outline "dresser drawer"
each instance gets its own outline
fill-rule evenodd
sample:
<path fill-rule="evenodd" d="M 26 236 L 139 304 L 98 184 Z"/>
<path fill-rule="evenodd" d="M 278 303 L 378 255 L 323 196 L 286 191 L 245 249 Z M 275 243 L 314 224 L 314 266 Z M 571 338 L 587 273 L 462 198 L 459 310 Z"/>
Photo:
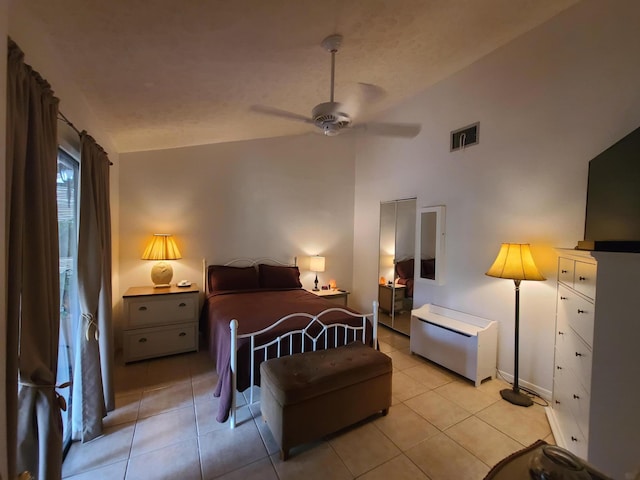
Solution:
<path fill-rule="evenodd" d="M 575 421 L 586 439 L 589 435 L 589 419 L 590 395 L 575 377 L 567 374 L 566 383 L 566 399 Z"/>
<path fill-rule="evenodd" d="M 176 325 L 130 330 L 124 332 L 124 361 L 129 362 L 153 357 L 197 350 L 197 322 L 192 322 L 181 325 Z"/>
<path fill-rule="evenodd" d="M 574 281 L 574 289 L 580 293 L 592 299 L 595 299 L 596 283 L 596 276 L 597 268 L 595 264 L 578 261 L 575 262 Z"/>
<path fill-rule="evenodd" d="M 563 283 L 567 285 L 571 288 L 573 288 L 574 278 L 574 274 L 575 262 L 574 260 L 560 257 L 558 264 L 558 280 Z"/>
<path fill-rule="evenodd" d="M 593 343 L 594 319 L 594 307 L 593 303 L 581 297 L 562 285 L 558 285 L 557 316 L 558 320 L 558 324 L 568 325 L 591 347 Z"/>
<path fill-rule="evenodd" d="M 571 374 L 562 370 L 560 374 L 556 373 L 554 380 L 554 390 L 553 409 L 557 420 L 560 425 L 560 433 L 564 438 L 555 440 L 560 444 L 562 444 L 573 453 L 577 455 L 581 458 L 586 459 L 588 452 L 588 437 L 580 427 L 580 422 L 575 418 L 572 406 L 572 396 L 571 389 L 567 387 L 566 380 Z"/>
<path fill-rule="evenodd" d="M 152 325 L 172 324 L 183 322 L 193 321 L 197 319 L 197 294 L 188 293 L 181 294 L 150 296 L 133 297 L 125 299 L 125 314 L 128 319 L 128 327 L 138 327 Z"/>
<path fill-rule="evenodd" d="M 565 372 L 568 370 L 576 377 L 587 391 L 591 391 L 591 378 L 592 350 L 578 336 L 572 329 L 568 329 L 563 338 L 563 345 L 556 345 L 556 360 L 557 366 L 561 366 Z"/>

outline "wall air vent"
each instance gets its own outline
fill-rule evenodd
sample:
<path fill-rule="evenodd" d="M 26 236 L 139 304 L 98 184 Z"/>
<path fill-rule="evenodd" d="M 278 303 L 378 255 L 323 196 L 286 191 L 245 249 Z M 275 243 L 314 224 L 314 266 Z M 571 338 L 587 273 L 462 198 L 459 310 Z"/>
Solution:
<path fill-rule="evenodd" d="M 479 143 L 479 122 L 475 123 L 451 132 L 450 139 L 450 150 L 451 152 L 467 148 L 468 147 Z"/>

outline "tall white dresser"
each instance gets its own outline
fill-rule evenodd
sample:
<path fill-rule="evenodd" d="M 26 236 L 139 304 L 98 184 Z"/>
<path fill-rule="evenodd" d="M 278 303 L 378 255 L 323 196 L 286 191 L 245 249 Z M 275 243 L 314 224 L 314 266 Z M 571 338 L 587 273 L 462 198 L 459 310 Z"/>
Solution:
<path fill-rule="evenodd" d="M 640 469 L 640 254 L 603 252 L 591 252 L 559 249 L 553 398 L 547 413 L 556 442 L 615 478 L 622 478 Z"/>

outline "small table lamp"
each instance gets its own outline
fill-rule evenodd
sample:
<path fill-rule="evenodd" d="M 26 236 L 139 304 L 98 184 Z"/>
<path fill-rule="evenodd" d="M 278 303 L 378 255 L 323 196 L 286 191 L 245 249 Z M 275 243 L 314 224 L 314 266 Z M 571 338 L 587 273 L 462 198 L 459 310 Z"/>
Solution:
<path fill-rule="evenodd" d="M 162 260 L 174 260 L 182 258 L 180 252 L 171 234 L 154 234 L 152 239 L 148 244 L 142 256 L 142 260 L 161 260 L 152 267 L 151 274 L 151 278 L 156 288 L 165 287 L 169 287 L 173 274 L 173 270 L 170 264 Z"/>
<path fill-rule="evenodd" d="M 486 275 L 498 278 L 510 279 L 514 280 L 515 286 L 515 323 L 514 378 L 512 389 L 505 389 L 500 392 L 503 399 L 508 401 L 513 404 L 521 406 L 531 406 L 533 403 L 529 397 L 520 392 L 518 381 L 519 343 L 519 289 L 521 280 L 530 280 L 541 281 L 546 280 L 538 270 L 535 264 L 531 253 L 529 244 L 515 244 L 503 243 L 496 259 L 491 267 L 486 273 Z"/>
<path fill-rule="evenodd" d="M 313 291 L 319 291 L 318 286 L 318 279 L 317 272 L 325 272 L 325 257 L 319 256 L 310 257 L 310 270 L 316 272 L 316 276 L 315 278 Z"/>

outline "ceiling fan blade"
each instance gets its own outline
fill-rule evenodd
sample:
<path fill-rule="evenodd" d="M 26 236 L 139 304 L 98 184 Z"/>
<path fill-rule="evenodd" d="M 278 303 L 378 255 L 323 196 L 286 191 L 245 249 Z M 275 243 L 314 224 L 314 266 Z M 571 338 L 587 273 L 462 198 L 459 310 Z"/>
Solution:
<path fill-rule="evenodd" d="M 313 121 L 309 118 L 302 115 L 271 107 L 259 105 L 252 105 L 250 108 L 251 111 L 262 114 L 284 118 L 290 120 L 298 121 L 313 124 Z"/>
<path fill-rule="evenodd" d="M 360 124 L 353 127 L 352 128 L 365 134 L 372 135 L 386 136 L 406 138 L 413 138 L 418 135 L 421 130 L 421 124 L 399 123 L 380 123 L 374 122 L 372 123 Z"/>

